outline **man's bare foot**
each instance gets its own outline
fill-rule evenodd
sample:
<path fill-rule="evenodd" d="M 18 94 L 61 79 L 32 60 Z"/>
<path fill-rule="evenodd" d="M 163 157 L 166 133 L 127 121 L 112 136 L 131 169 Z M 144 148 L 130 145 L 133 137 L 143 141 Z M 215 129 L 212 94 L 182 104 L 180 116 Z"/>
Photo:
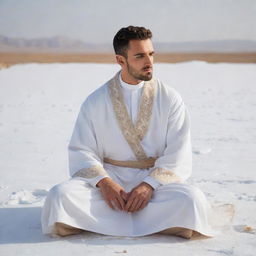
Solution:
<path fill-rule="evenodd" d="M 55 224 L 55 228 L 56 234 L 62 236 L 66 236 L 78 234 L 84 231 L 83 229 L 76 228 L 60 222 L 56 222 Z"/>
<path fill-rule="evenodd" d="M 172 227 L 174 228 L 169 228 L 159 232 L 158 233 L 177 236 L 187 239 L 190 239 L 193 235 L 193 230 L 185 228 L 179 227 Z"/>

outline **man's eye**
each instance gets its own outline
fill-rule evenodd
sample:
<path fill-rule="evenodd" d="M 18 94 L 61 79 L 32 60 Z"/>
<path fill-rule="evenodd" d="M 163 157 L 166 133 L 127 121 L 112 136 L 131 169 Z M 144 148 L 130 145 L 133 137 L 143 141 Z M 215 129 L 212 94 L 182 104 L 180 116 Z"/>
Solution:
<path fill-rule="evenodd" d="M 140 55 L 137 55 L 136 58 L 142 58 L 144 56 Z"/>

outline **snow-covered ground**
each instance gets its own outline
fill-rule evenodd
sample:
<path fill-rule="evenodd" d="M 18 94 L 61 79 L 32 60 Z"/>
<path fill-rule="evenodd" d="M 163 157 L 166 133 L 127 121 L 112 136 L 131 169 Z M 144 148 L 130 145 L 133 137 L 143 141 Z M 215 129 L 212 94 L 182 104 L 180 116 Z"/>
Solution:
<path fill-rule="evenodd" d="M 41 234 L 40 217 L 41 210 L 48 188 L 68 178 L 67 146 L 81 104 L 88 94 L 112 77 L 119 69 L 119 65 L 109 64 L 36 64 L 16 65 L 0 71 L 0 255 L 72 255 L 115 255 L 120 253 L 134 256 L 153 255 L 157 254 L 181 256 L 196 255 L 224 255 L 251 256 L 255 255 L 256 243 L 256 217 L 256 99 L 256 64 L 210 64 L 198 61 L 175 64 L 155 64 L 155 76 L 179 91 L 188 107 L 191 116 L 192 126 L 193 160 L 193 175 L 189 181 L 201 188 L 211 203 L 231 203 L 235 205 L 235 215 L 231 228 L 224 230 L 221 235 L 209 239 L 188 241 L 178 237 L 155 234 L 139 238 L 106 236 L 88 232 L 84 234 L 63 238 L 51 238 Z"/>

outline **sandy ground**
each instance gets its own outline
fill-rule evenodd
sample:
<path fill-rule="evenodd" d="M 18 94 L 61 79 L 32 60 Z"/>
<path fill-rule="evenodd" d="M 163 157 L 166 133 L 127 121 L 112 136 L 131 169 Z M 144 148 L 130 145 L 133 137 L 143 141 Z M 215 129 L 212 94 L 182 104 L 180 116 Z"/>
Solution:
<path fill-rule="evenodd" d="M 95 63 L 116 63 L 114 54 L 91 54 L 75 53 L 71 54 L 55 53 L 36 53 L 0 52 L 0 68 L 8 67 L 15 64 L 24 63 L 69 63 L 73 62 L 80 63 L 86 63 L 90 62 Z M 189 61 L 196 60 L 206 61 L 210 63 L 228 62 L 231 63 L 256 63 L 256 53 L 161 53 L 155 55 L 155 63 L 173 63 Z"/>
<path fill-rule="evenodd" d="M 254 256 L 256 247 L 256 221 L 255 217 L 256 207 L 256 178 L 255 174 L 256 162 L 256 121 L 255 117 L 256 107 L 256 64 L 229 64 L 225 63 L 211 64 L 200 61 L 194 61 L 174 64 L 155 64 L 154 75 L 179 91 L 188 107 L 191 117 L 191 127 L 193 151 L 193 174 L 189 182 L 197 186 L 204 192 L 211 203 L 232 203 L 235 207 L 235 215 L 232 225 L 224 228 L 221 235 L 209 239 L 188 241 L 181 238 L 157 234 L 138 238 L 106 236 L 89 232 L 71 237 L 63 238 L 52 238 L 42 235 L 40 223 L 41 208 L 48 190 L 54 185 L 68 179 L 67 146 L 79 108 L 86 96 L 110 78 L 120 69 L 117 64 L 32 64 L 16 65 L 0 70 L 0 197 L 0 255 L 54 255 L 59 254 L 63 256 L 78 255 L 127 255 L 140 256 L 156 254 L 182 256 L 192 255 L 201 256 L 227 256 Z"/>

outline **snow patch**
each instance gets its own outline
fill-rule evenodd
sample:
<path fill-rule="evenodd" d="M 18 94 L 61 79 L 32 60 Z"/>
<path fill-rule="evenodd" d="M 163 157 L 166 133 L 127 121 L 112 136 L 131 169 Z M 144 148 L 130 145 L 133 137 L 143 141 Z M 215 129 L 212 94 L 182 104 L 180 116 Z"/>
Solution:
<path fill-rule="evenodd" d="M 33 204 L 39 202 L 43 199 L 44 199 L 48 192 L 48 191 L 43 189 L 29 190 L 28 190 L 23 189 L 16 192 L 12 192 L 11 196 L 9 198 L 4 204 L 7 205 L 11 205 L 28 204 Z"/>

